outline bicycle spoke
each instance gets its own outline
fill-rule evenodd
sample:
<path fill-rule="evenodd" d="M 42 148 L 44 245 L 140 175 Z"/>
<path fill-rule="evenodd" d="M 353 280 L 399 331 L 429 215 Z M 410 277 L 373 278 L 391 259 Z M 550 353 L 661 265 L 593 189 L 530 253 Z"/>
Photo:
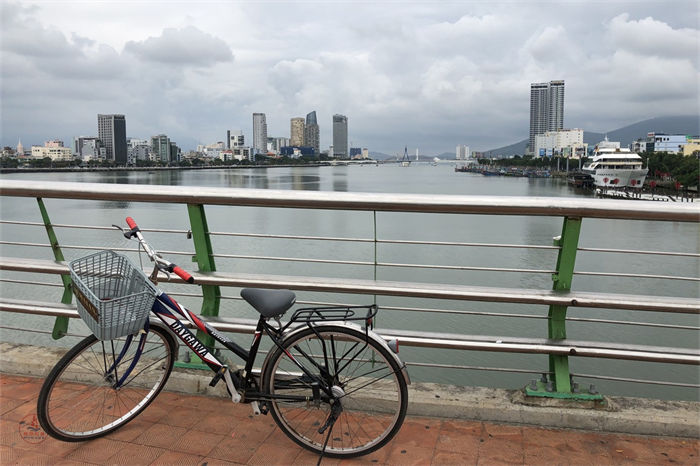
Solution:
<path fill-rule="evenodd" d="M 405 415 L 406 403 L 405 384 L 397 364 L 384 346 L 371 340 L 361 331 L 329 325 L 300 332 L 286 346 L 287 350 L 278 350 L 273 356 L 264 374 L 264 386 L 270 395 L 273 418 L 291 439 L 305 447 L 318 452 L 324 451 L 324 455 L 340 457 L 351 457 L 366 453 L 382 446 L 395 434 Z M 300 369 L 292 362 L 291 357 L 295 358 L 309 370 L 315 370 L 317 376 L 331 384 L 332 397 L 327 400 L 314 399 L 311 381 L 292 375 Z M 292 402 L 282 399 L 275 399 L 275 394 L 284 395 L 291 394 L 305 397 L 309 402 Z M 333 400 L 340 405 L 340 412 L 334 415 L 330 404 Z M 285 351 L 292 352 L 290 357 Z M 323 433 L 318 432 L 324 426 Z M 329 436 L 328 429 L 333 429 Z M 337 416 L 334 422 L 332 416 Z"/>
<path fill-rule="evenodd" d="M 144 352 L 138 355 L 138 345 L 129 343 L 129 339 L 101 341 L 89 336 L 68 352 L 51 372 L 41 390 L 37 406 L 39 421 L 49 435 L 62 440 L 73 440 L 99 437 L 130 421 L 150 403 L 163 387 L 171 370 L 175 355 L 173 338 L 163 330 L 153 328 L 144 336 L 147 340 Z M 119 379 L 123 375 L 136 360 L 132 371 L 120 388 L 114 388 Z M 121 354 L 122 359 L 117 361 Z"/>

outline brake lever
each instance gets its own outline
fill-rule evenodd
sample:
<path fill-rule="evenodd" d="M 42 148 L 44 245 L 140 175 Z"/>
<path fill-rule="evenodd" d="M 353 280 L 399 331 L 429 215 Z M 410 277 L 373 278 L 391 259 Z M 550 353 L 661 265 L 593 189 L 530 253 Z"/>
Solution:
<path fill-rule="evenodd" d="M 134 236 L 134 231 L 130 229 L 131 230 L 126 230 L 122 227 L 118 225 L 112 224 L 112 226 L 121 231 L 124 237 L 129 240 Z"/>

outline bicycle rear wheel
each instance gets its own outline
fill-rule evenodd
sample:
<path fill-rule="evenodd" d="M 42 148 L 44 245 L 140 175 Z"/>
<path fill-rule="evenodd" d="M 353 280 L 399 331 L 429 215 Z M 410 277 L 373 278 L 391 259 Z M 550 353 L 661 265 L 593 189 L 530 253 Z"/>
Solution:
<path fill-rule="evenodd" d="M 326 441 L 325 455 L 333 457 L 353 457 L 366 454 L 382 447 L 397 433 L 405 417 L 407 406 L 407 385 L 398 363 L 384 346 L 367 337 L 363 331 L 343 326 L 324 325 L 304 330 L 288 339 L 270 356 L 263 375 L 263 392 L 269 394 L 272 417 L 286 435 L 303 447 L 316 452 L 322 452 Z M 339 403 L 341 408 L 334 413 L 338 416 L 332 426 L 321 432 L 323 426 L 329 424 L 331 404 Z M 334 396 L 330 398 L 327 393 L 313 382 L 319 380 L 332 389 Z M 313 377 L 300 370 L 293 360 L 302 365 Z"/>
<path fill-rule="evenodd" d="M 165 384 L 172 370 L 176 354 L 176 345 L 172 336 L 165 329 L 152 325 L 148 333 L 111 340 L 99 341 L 92 335 L 88 336 L 65 354 L 48 375 L 40 391 L 37 408 L 38 419 L 42 428 L 51 436 L 62 441 L 79 441 L 97 438 L 112 432 L 132 420 L 153 401 Z M 133 362 L 139 345 L 144 344 L 142 353 L 131 372 L 118 389 L 114 387 Z"/>

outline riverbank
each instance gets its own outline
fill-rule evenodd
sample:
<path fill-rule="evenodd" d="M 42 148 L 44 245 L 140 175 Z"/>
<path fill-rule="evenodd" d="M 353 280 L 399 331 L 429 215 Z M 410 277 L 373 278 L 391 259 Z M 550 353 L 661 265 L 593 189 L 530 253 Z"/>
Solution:
<path fill-rule="evenodd" d="M 147 172 L 193 170 L 250 169 L 251 168 L 279 168 L 302 167 L 314 167 L 331 166 L 331 162 L 320 162 L 316 163 L 307 163 L 299 165 L 295 164 L 271 164 L 249 165 L 229 165 L 207 166 L 138 167 L 77 167 L 43 168 L 36 167 L 28 168 L 0 168 L 0 174 L 7 173 L 60 173 L 83 172 L 117 172 L 121 171 L 138 172 Z"/>

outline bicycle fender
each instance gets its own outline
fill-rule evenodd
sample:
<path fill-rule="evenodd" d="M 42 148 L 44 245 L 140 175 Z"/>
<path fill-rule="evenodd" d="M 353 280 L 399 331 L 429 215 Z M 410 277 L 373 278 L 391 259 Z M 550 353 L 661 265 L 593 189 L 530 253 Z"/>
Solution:
<path fill-rule="evenodd" d="M 411 380 L 406 365 L 399 357 L 389 346 L 385 340 L 375 332 L 371 330 L 367 330 L 367 331 L 360 326 L 350 322 L 335 321 L 327 323 L 322 322 L 310 324 L 315 327 L 322 326 L 331 326 L 346 327 L 363 333 L 366 331 L 368 337 L 386 349 L 388 354 L 392 356 L 397 364 L 401 368 L 401 372 L 407 385 L 411 385 Z M 285 340 L 307 329 L 309 327 L 305 325 L 288 330 L 284 335 L 283 338 Z M 270 358 L 274 351 L 269 351 L 263 363 L 261 372 L 263 374 Z"/>

